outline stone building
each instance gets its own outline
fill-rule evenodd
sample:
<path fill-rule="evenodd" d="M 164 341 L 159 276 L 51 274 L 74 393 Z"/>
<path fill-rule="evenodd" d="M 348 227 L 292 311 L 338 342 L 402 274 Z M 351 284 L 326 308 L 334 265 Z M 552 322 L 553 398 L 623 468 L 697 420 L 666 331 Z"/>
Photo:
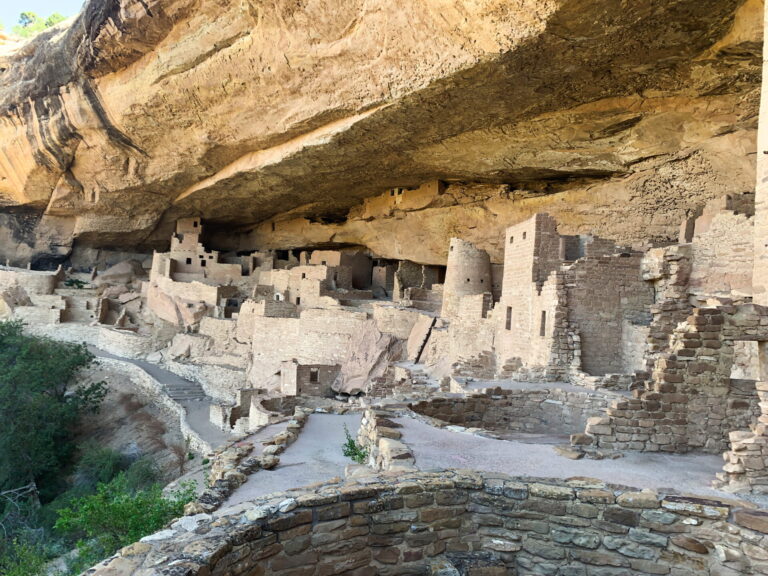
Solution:
<path fill-rule="evenodd" d="M 485 317 L 492 303 L 492 279 L 490 257 L 486 251 L 478 249 L 470 243 L 453 237 L 450 241 L 445 279 L 443 286 L 443 296 L 441 316 L 445 318 L 455 317 L 458 313 L 459 306 L 465 296 L 488 295 L 484 300 L 487 307 L 481 311 L 481 316 Z"/>
<path fill-rule="evenodd" d="M 495 348 L 502 371 L 508 373 L 536 374 L 540 377 L 567 379 L 570 373 L 583 371 L 590 375 L 601 376 L 612 373 L 631 373 L 643 367 L 644 344 L 650 321 L 649 307 L 653 302 L 653 287 L 641 277 L 642 254 L 625 251 L 608 241 L 590 236 L 560 236 L 555 220 L 546 214 L 538 214 L 529 220 L 508 229 L 505 238 L 504 280 L 498 309 Z"/>
<path fill-rule="evenodd" d="M 280 376 L 280 392 L 286 396 L 302 396 L 329 397 L 333 395 L 332 387 L 340 371 L 340 365 L 300 364 L 294 360 L 281 363 Z"/>

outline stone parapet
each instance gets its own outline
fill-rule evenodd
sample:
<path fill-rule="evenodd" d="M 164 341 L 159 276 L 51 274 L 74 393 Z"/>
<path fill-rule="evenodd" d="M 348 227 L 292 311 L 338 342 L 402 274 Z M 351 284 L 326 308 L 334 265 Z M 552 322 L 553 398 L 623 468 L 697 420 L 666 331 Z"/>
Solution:
<path fill-rule="evenodd" d="M 733 503 L 629 489 L 586 478 L 557 481 L 461 471 L 443 471 L 430 473 L 391 473 L 347 482 L 275 494 L 210 515 L 198 514 L 173 523 L 169 528 L 128 547 L 88 572 L 93 576 L 144 576 L 168 574 L 191 576 L 378 574 L 427 574 L 430 566 L 459 564 L 470 574 L 621 574 L 693 576 L 723 574 L 768 574 L 768 513 L 739 507 Z"/>

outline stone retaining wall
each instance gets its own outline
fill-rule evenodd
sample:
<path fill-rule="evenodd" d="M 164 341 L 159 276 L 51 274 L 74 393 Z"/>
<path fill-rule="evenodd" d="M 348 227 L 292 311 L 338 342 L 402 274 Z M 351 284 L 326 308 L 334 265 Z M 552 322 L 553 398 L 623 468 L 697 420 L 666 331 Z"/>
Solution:
<path fill-rule="evenodd" d="M 569 434 L 583 430 L 589 418 L 604 415 L 611 401 L 622 397 L 617 394 L 605 392 L 575 391 L 552 387 L 547 389 L 513 390 L 491 389 L 468 397 L 437 397 L 414 404 L 410 407 L 415 412 L 446 423 L 471 428 L 480 428 L 497 432 L 515 432 Z"/>
<path fill-rule="evenodd" d="M 136 359 L 143 358 L 154 351 L 164 347 L 168 340 L 164 335 L 142 336 L 129 331 L 113 329 L 102 325 L 94 325 L 78 323 L 61 323 L 63 324 L 35 325 L 29 325 L 25 327 L 25 332 L 35 336 L 45 336 L 55 340 L 92 345 L 111 354 L 118 356 Z"/>
<path fill-rule="evenodd" d="M 109 358 L 100 357 L 96 359 L 100 365 L 110 366 L 114 369 L 124 373 L 130 377 L 132 382 L 141 388 L 155 406 L 178 419 L 182 435 L 189 443 L 189 448 L 201 454 L 207 454 L 213 451 L 211 445 L 206 441 L 194 430 L 188 424 L 186 410 L 166 393 L 163 385 L 156 380 L 141 368 L 131 363 Z"/>
<path fill-rule="evenodd" d="M 130 546 L 88 572 L 92 576 L 163 575 L 186 576 L 335 575 L 473 574 L 478 575 L 526 574 L 608 576 L 632 574 L 688 576 L 768 573 L 768 514 L 715 501 L 628 490 L 585 478 L 556 481 L 459 471 L 429 473 L 391 474 L 344 484 L 329 484 L 310 491 L 298 490 L 270 496 L 211 515 L 187 516 L 163 531 Z"/>

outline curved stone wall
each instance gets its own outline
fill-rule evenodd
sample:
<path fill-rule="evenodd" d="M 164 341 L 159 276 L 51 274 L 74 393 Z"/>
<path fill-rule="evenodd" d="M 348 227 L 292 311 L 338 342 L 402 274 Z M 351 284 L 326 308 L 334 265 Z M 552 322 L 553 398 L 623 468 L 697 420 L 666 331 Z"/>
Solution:
<path fill-rule="evenodd" d="M 604 416 L 611 401 L 623 398 L 615 393 L 603 391 L 576 390 L 553 387 L 517 390 L 492 389 L 480 394 L 463 397 L 435 397 L 411 405 L 412 411 L 446 424 L 480 428 L 501 433 L 518 432 L 549 434 L 571 434 L 581 432 L 590 417 Z"/>
<path fill-rule="evenodd" d="M 712 575 L 717 574 L 768 574 L 768 513 L 733 507 L 724 502 L 632 491 L 584 478 L 555 481 L 456 471 L 368 477 L 351 483 L 325 485 L 308 492 L 296 491 L 275 495 L 215 514 L 185 517 L 166 530 L 126 548 L 88 573 L 97 576 L 137 575 L 218 576 L 373 574 L 529 574 L 605 576 L 628 574 Z M 460 569 L 452 573 L 449 563 Z"/>
<path fill-rule="evenodd" d="M 441 316 L 447 318 L 455 317 L 459 310 L 459 303 L 462 297 L 470 295 L 477 295 L 492 292 L 492 279 L 490 258 L 487 252 L 477 248 L 471 243 L 458 238 L 451 238 L 447 260 L 447 266 L 443 292 L 443 300 Z"/>

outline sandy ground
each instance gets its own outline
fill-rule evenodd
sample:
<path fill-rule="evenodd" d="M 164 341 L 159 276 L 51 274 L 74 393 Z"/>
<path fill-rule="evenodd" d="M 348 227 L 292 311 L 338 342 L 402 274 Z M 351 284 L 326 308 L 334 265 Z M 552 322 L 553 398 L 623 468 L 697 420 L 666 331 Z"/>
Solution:
<path fill-rule="evenodd" d="M 280 465 L 272 471 L 260 471 L 250 476 L 245 484 L 238 488 L 222 506 L 223 508 L 239 504 L 264 495 L 329 480 L 335 477 L 343 477 L 346 465 L 353 462 L 342 455 L 342 448 L 345 438 L 343 427 L 345 423 L 352 435 L 356 436 L 361 420 L 361 414 L 347 415 L 311 414 L 297 441 L 288 447 L 284 453 L 280 455 Z"/>
<path fill-rule="evenodd" d="M 402 425 L 403 440 L 411 447 L 418 467 L 424 471 L 448 468 L 471 469 L 489 472 L 498 472 L 513 476 L 528 476 L 550 478 L 566 478 L 576 476 L 592 477 L 614 484 L 640 488 L 675 489 L 691 493 L 732 498 L 729 494 L 710 488 L 710 484 L 722 467 L 722 457 L 715 455 L 698 454 L 690 455 L 671 455 L 656 453 L 629 453 L 617 460 L 568 459 L 557 454 L 554 450 L 551 442 L 534 443 L 491 439 L 432 427 L 415 419 L 404 417 L 396 420 Z"/>

